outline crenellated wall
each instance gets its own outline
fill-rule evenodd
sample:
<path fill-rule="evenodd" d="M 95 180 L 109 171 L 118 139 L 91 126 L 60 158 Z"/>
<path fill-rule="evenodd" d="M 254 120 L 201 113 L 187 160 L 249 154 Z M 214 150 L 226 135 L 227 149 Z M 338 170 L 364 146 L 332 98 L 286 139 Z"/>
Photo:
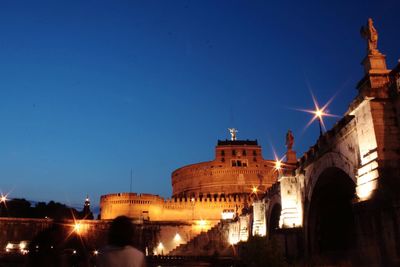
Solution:
<path fill-rule="evenodd" d="M 191 198 L 185 197 L 166 199 L 166 200 L 156 195 L 129 193 L 120 193 L 118 194 L 103 195 L 100 202 L 101 214 L 101 219 L 113 219 L 120 215 L 125 215 L 137 220 L 152 221 L 183 221 L 191 223 L 195 221 L 204 220 L 212 222 L 216 222 L 221 219 L 221 215 L 224 210 L 232 210 L 236 212 L 240 212 L 246 204 L 252 201 L 251 196 L 237 195 L 214 195 L 211 197 L 193 197 Z"/>

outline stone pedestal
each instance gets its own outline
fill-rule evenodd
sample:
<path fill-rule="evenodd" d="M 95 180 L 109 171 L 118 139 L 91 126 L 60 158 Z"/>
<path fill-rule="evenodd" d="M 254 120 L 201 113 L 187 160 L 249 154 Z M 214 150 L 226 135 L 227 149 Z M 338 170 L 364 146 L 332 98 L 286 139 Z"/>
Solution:
<path fill-rule="evenodd" d="M 288 150 L 286 153 L 286 163 L 291 164 L 296 164 L 297 162 L 296 152 L 292 150 Z"/>
<path fill-rule="evenodd" d="M 364 65 L 364 70 L 365 74 L 387 74 L 388 72 L 386 64 L 386 56 L 378 52 L 375 52 L 377 53 L 367 55 L 362 62 L 363 67 Z"/>

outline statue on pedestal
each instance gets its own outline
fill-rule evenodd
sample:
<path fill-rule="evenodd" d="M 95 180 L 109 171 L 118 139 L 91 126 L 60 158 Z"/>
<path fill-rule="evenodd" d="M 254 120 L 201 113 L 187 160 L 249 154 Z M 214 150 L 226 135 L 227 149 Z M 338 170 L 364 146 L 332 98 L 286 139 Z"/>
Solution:
<path fill-rule="evenodd" d="M 236 139 L 236 133 L 239 131 L 234 128 L 228 128 L 229 131 L 231 136 L 231 141 L 235 141 Z"/>
<path fill-rule="evenodd" d="M 373 54 L 379 54 L 378 47 L 377 49 L 378 34 L 373 24 L 373 20 L 370 18 L 369 18 L 366 26 L 362 26 L 360 30 L 361 35 L 363 38 L 367 40 L 367 44 L 368 54 L 372 55 Z"/>
<path fill-rule="evenodd" d="M 293 134 L 291 130 L 288 130 L 288 131 L 286 135 L 286 142 L 287 150 L 290 151 L 291 151 L 294 143 L 294 138 Z"/>

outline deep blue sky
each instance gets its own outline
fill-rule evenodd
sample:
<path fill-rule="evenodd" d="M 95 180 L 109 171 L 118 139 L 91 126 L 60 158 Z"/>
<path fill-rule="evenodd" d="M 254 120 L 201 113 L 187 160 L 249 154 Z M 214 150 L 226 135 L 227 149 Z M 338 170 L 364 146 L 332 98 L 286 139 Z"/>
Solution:
<path fill-rule="evenodd" d="M 360 27 L 371 16 L 379 33 L 379 48 L 387 56 L 389 68 L 395 65 L 400 55 L 399 15 L 400 1 L 175 1 L 69 1 L 0 1 L 0 189 L 3 193 L 11 191 L 10 197 L 22 197 L 32 200 L 54 200 L 73 205 L 81 205 L 87 193 L 97 206 L 101 194 L 129 191 L 130 171 L 133 167 L 133 191 L 159 194 L 166 197 L 171 195 L 170 175 L 173 170 L 187 164 L 213 159 L 217 139 L 229 138 L 227 127 L 237 127 L 239 139 L 257 139 L 263 148 L 265 158 L 272 158 L 272 144 L 281 156 L 285 150 L 285 131 L 292 129 L 295 136 L 295 148 L 300 156 L 314 143 L 318 134 L 317 123 L 303 131 L 311 116 L 289 108 L 313 108 L 307 81 L 322 104 L 339 91 L 330 108 L 331 113 L 342 115 L 355 95 L 355 85 L 363 75 L 361 63 L 367 47 L 359 34 Z M 328 119 L 327 124 L 332 126 L 337 119 Z"/>

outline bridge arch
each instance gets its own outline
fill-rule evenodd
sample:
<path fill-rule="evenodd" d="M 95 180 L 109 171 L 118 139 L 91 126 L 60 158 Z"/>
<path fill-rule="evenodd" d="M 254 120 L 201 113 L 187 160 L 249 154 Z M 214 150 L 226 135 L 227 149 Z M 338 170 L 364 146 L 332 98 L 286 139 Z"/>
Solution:
<path fill-rule="evenodd" d="M 357 159 L 350 159 L 338 152 L 330 152 L 325 154 L 320 158 L 310 165 L 305 168 L 307 170 L 305 180 L 307 180 L 308 187 L 306 190 L 308 201 L 310 201 L 312 197 L 312 193 L 314 192 L 314 188 L 322 174 L 326 170 L 330 168 L 338 168 L 343 172 L 356 184 L 356 174 L 357 170 L 356 166 L 358 165 Z"/>
<path fill-rule="evenodd" d="M 279 223 L 281 214 L 282 208 L 280 203 L 274 203 L 271 207 L 269 214 L 268 225 L 268 230 L 269 236 L 273 235 L 279 227 Z"/>
<path fill-rule="evenodd" d="M 347 258 L 355 243 L 355 228 L 354 217 L 352 209 L 352 201 L 355 195 L 355 185 L 354 181 L 348 174 L 340 168 L 331 166 L 323 170 L 319 175 L 314 184 L 311 197 L 307 206 L 307 210 L 304 223 L 306 234 L 306 238 L 309 255 L 315 257 L 342 259 Z"/>

